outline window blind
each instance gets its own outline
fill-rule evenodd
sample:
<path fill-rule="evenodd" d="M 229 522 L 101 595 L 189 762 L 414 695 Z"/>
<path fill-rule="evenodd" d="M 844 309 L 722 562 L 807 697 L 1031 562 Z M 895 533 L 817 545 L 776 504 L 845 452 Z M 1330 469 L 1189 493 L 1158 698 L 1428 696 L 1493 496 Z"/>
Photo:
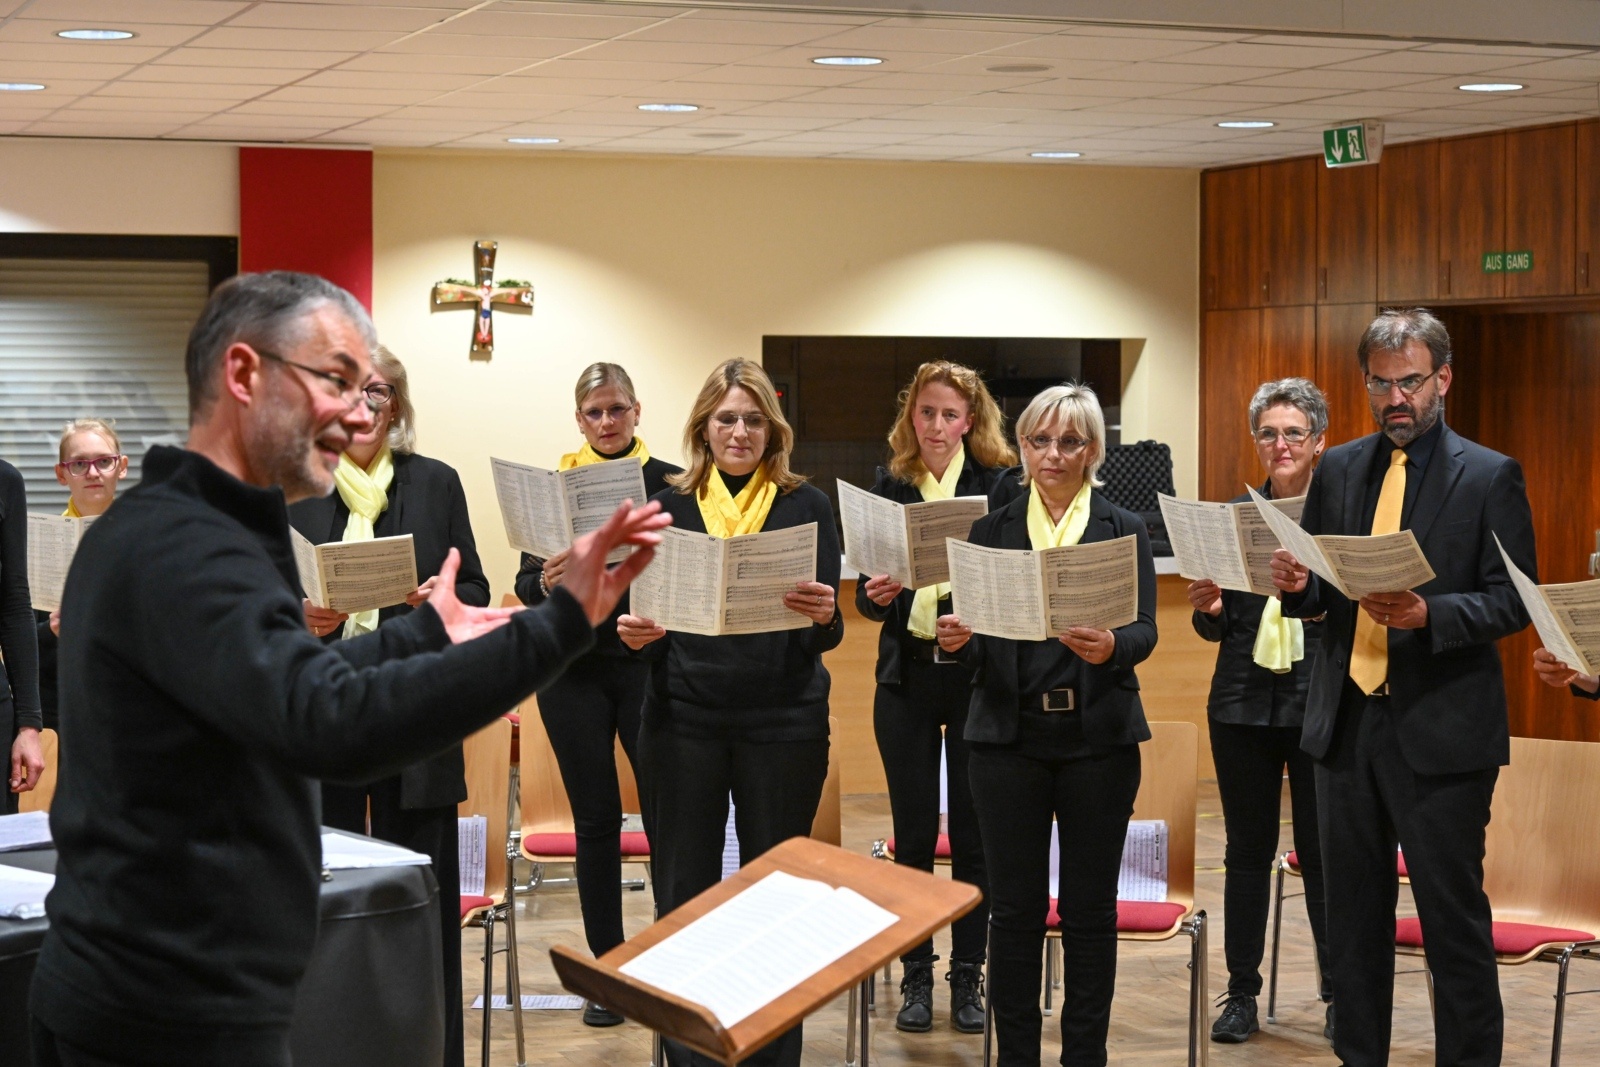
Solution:
<path fill-rule="evenodd" d="M 60 433 L 67 420 L 90 416 L 113 419 L 131 468 L 121 492 L 138 482 L 144 452 L 155 443 L 182 444 L 187 434 L 187 388 L 182 360 L 187 336 L 208 296 L 208 268 L 204 262 L 0 258 L 0 456 L 23 472 L 30 511 L 58 512 L 66 506 L 68 492 L 53 476 Z"/>

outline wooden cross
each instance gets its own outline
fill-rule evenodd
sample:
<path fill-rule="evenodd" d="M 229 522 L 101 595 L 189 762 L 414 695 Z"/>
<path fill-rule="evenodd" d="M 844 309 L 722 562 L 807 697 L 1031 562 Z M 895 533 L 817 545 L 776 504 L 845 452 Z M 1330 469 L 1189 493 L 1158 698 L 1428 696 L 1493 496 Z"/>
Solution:
<path fill-rule="evenodd" d="M 531 282 L 507 279 L 496 285 L 493 278 L 497 241 L 479 240 L 474 243 L 476 284 L 453 278 L 437 283 L 432 289 L 432 305 L 436 308 L 451 305 L 474 304 L 478 306 L 470 353 L 475 357 L 492 355 L 494 346 L 492 312 L 493 306 L 533 308 L 534 292 Z"/>

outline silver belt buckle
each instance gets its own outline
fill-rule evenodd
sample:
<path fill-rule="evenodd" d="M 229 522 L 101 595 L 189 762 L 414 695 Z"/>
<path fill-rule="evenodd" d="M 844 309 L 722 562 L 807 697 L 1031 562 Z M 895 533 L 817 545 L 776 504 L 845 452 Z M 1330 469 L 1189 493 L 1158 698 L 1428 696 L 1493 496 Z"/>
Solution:
<path fill-rule="evenodd" d="M 1041 696 L 1041 706 L 1043 711 L 1051 713 L 1071 712 L 1075 710 L 1075 690 L 1068 688 L 1046 691 Z"/>
<path fill-rule="evenodd" d="M 954 655 L 947 653 L 940 647 L 936 645 L 932 662 L 939 665 L 954 665 L 959 664 L 959 661 Z"/>

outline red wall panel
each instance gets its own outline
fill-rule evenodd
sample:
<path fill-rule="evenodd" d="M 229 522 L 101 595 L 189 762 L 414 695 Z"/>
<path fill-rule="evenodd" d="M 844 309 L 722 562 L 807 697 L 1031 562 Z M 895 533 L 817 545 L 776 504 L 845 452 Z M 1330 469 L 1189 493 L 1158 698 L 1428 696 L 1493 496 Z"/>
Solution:
<path fill-rule="evenodd" d="M 282 269 L 319 274 L 347 289 L 371 310 L 373 254 L 372 219 L 372 152 L 364 151 L 257 147 L 244 147 L 240 150 L 240 271 L 248 272 Z"/>

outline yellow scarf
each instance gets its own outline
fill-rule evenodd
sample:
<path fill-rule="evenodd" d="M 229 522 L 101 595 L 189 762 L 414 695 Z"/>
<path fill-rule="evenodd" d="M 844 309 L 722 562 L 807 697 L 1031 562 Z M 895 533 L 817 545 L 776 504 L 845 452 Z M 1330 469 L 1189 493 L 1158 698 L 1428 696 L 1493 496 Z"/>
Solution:
<path fill-rule="evenodd" d="M 705 483 L 697 494 L 697 502 L 708 534 L 722 539 L 758 532 L 762 529 L 778 492 L 778 486 L 769 478 L 764 461 L 757 468 L 750 480 L 735 498 L 730 494 L 718 469 L 712 464 Z"/>
<path fill-rule="evenodd" d="M 578 452 L 564 454 L 561 458 L 558 469 L 562 471 L 577 467 L 605 461 L 610 459 L 637 458 L 642 465 L 649 460 L 650 455 L 642 439 L 636 435 L 631 448 L 621 456 L 606 456 L 597 452 L 587 441 Z"/>
<path fill-rule="evenodd" d="M 1028 530 L 1031 547 L 1035 550 L 1078 544 L 1086 529 L 1090 511 L 1091 486 L 1087 478 L 1058 523 L 1054 523 L 1036 484 L 1031 485 L 1027 517 Z"/>
<path fill-rule="evenodd" d="M 915 636 L 928 640 L 936 639 L 937 608 L 941 599 L 950 595 L 950 586 L 947 582 L 915 590 L 912 608 L 907 625 L 908 630 Z M 924 501 L 951 499 L 955 497 L 958 480 L 964 467 L 965 455 L 964 446 L 952 458 L 942 478 L 936 479 L 926 469 L 917 486 Z"/>
<path fill-rule="evenodd" d="M 76 508 L 75 502 L 70 497 L 66 508 L 62 514 L 66 517 L 82 517 L 82 513 Z"/>
<path fill-rule="evenodd" d="M 334 473 L 336 489 L 349 511 L 349 517 L 341 541 L 346 542 L 372 540 L 375 536 L 375 521 L 389 506 L 387 492 L 394 478 L 393 454 L 386 444 L 365 471 L 344 453 Z M 346 622 L 342 636 L 349 638 L 373 631 L 378 627 L 379 611 L 372 610 L 353 614 Z"/>
<path fill-rule="evenodd" d="M 1298 618 L 1287 618 L 1282 615 L 1280 599 L 1268 596 L 1261 618 L 1257 636 L 1253 649 L 1253 659 L 1255 663 L 1277 674 L 1289 673 L 1294 663 L 1304 659 L 1303 623 Z"/>

